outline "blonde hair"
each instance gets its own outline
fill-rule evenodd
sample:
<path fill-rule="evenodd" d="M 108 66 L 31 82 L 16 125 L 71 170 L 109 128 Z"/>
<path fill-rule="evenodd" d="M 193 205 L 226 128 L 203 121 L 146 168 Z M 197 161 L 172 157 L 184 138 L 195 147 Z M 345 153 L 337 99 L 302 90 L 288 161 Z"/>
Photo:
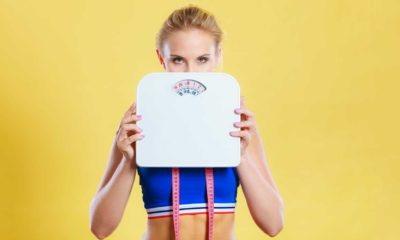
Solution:
<path fill-rule="evenodd" d="M 163 44 L 166 39 L 172 32 L 180 30 L 188 30 L 192 28 L 195 28 L 203 30 L 209 33 L 214 37 L 216 45 L 217 47 L 221 42 L 223 37 L 223 33 L 216 21 L 214 15 L 207 11 L 193 4 L 188 5 L 180 8 L 173 11 L 165 21 L 162 26 L 156 37 L 156 47 L 162 51 Z"/>

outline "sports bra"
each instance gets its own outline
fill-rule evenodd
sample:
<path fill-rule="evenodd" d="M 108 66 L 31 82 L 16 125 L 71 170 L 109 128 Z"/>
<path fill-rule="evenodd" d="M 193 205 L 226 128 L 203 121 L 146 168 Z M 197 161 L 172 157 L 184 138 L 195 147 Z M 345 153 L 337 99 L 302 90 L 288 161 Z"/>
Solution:
<path fill-rule="evenodd" d="M 149 219 L 163 217 L 167 217 L 172 215 L 172 168 L 162 167 L 142 167 L 138 166 L 137 168 L 140 179 L 139 184 L 141 185 L 143 202 Z M 205 168 L 197 168 L 185 167 L 179 169 L 180 177 L 179 215 L 207 213 L 207 194 L 205 172 Z M 234 213 L 236 205 L 237 189 L 239 185 L 239 178 L 235 167 L 221 168 L 213 168 L 214 182 L 214 210 L 215 214 Z"/>

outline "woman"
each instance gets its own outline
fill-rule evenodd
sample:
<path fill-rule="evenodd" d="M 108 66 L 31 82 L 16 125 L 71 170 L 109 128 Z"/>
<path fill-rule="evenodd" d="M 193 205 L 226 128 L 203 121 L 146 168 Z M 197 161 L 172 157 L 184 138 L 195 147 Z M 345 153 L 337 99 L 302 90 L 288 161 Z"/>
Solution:
<path fill-rule="evenodd" d="M 119 129 L 114 140 L 108 165 L 97 192 L 91 204 L 91 230 L 99 239 L 103 239 L 112 233 L 120 222 L 134 182 L 137 170 L 140 176 L 140 184 L 142 188 L 143 198 L 148 215 L 147 229 L 142 239 L 151 240 L 162 240 L 173 239 L 175 235 L 171 211 L 152 211 L 158 207 L 170 210 L 171 202 L 171 168 L 144 168 L 136 165 L 135 150 L 136 142 L 144 138 L 144 132 L 135 124 L 142 119 L 136 112 L 136 103 L 134 102 L 121 120 Z M 283 203 L 266 162 L 262 141 L 257 129 L 254 114 L 245 106 L 243 97 L 241 97 L 241 107 L 234 112 L 241 115 L 241 121 L 234 124 L 239 130 L 230 133 L 232 137 L 241 137 L 241 163 L 235 168 L 214 168 L 215 196 L 215 212 L 213 232 L 213 239 L 235 239 L 234 226 L 234 210 L 236 201 L 237 187 L 241 185 L 252 217 L 260 229 L 270 236 L 275 236 L 280 232 L 283 226 Z M 215 20 L 214 16 L 196 6 L 190 5 L 173 12 L 164 23 L 157 37 L 157 56 L 165 71 L 172 72 L 213 72 L 221 62 L 222 56 L 221 44 L 222 33 Z M 207 233 L 207 217 L 205 205 L 204 168 L 181 168 L 181 197 L 186 205 L 194 206 L 189 214 L 180 214 L 180 239 L 189 240 L 206 239 Z M 229 206 L 229 210 L 218 210 L 220 205 Z M 185 186 L 186 181 L 191 183 Z"/>

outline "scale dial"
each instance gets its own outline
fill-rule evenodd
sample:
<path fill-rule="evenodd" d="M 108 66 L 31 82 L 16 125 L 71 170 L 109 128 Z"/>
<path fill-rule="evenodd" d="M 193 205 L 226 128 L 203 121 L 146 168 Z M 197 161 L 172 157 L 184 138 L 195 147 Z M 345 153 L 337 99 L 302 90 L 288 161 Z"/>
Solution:
<path fill-rule="evenodd" d="M 207 89 L 205 86 L 205 85 L 198 81 L 191 79 L 183 79 L 185 80 L 181 80 L 176 83 L 173 88 L 175 92 L 181 96 L 186 95 L 184 94 L 194 95 L 198 95 L 203 92 Z"/>

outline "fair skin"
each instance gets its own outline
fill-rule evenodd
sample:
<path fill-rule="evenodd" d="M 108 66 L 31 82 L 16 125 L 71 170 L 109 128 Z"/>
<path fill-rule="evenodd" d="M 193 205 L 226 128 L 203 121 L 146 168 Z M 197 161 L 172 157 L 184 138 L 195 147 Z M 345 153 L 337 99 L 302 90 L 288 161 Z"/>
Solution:
<path fill-rule="evenodd" d="M 283 227 L 283 203 L 266 161 L 261 137 L 257 129 L 254 113 L 247 108 L 242 96 L 240 108 L 233 111 L 241 116 L 241 121 L 233 125 L 239 130 L 228 133 L 233 137 L 239 137 L 241 141 L 241 161 L 237 169 L 241 186 L 252 218 L 260 229 L 270 236 L 276 236 Z M 135 123 L 141 119 L 136 113 L 136 103 L 134 102 L 122 118 L 119 129 L 114 140 L 108 165 L 95 197 L 91 204 L 91 229 L 98 239 L 103 239 L 111 234 L 120 222 L 134 182 L 137 168 L 135 154 L 135 142 L 141 140 L 142 131 Z M 191 29 L 184 31 L 176 31 L 167 38 L 162 49 L 156 49 L 158 58 L 165 71 L 174 72 L 213 72 L 221 61 L 222 51 L 220 45 L 216 46 L 214 38 L 207 32 L 196 29 Z M 180 234 L 182 239 L 205 240 L 207 235 L 207 214 L 202 214 L 180 216 Z M 173 239 L 174 235 L 172 217 L 148 219 L 147 230 L 143 236 L 143 240 L 166 240 Z M 213 238 L 220 240 L 230 240 L 235 239 L 234 228 L 234 214 L 215 214 Z"/>

